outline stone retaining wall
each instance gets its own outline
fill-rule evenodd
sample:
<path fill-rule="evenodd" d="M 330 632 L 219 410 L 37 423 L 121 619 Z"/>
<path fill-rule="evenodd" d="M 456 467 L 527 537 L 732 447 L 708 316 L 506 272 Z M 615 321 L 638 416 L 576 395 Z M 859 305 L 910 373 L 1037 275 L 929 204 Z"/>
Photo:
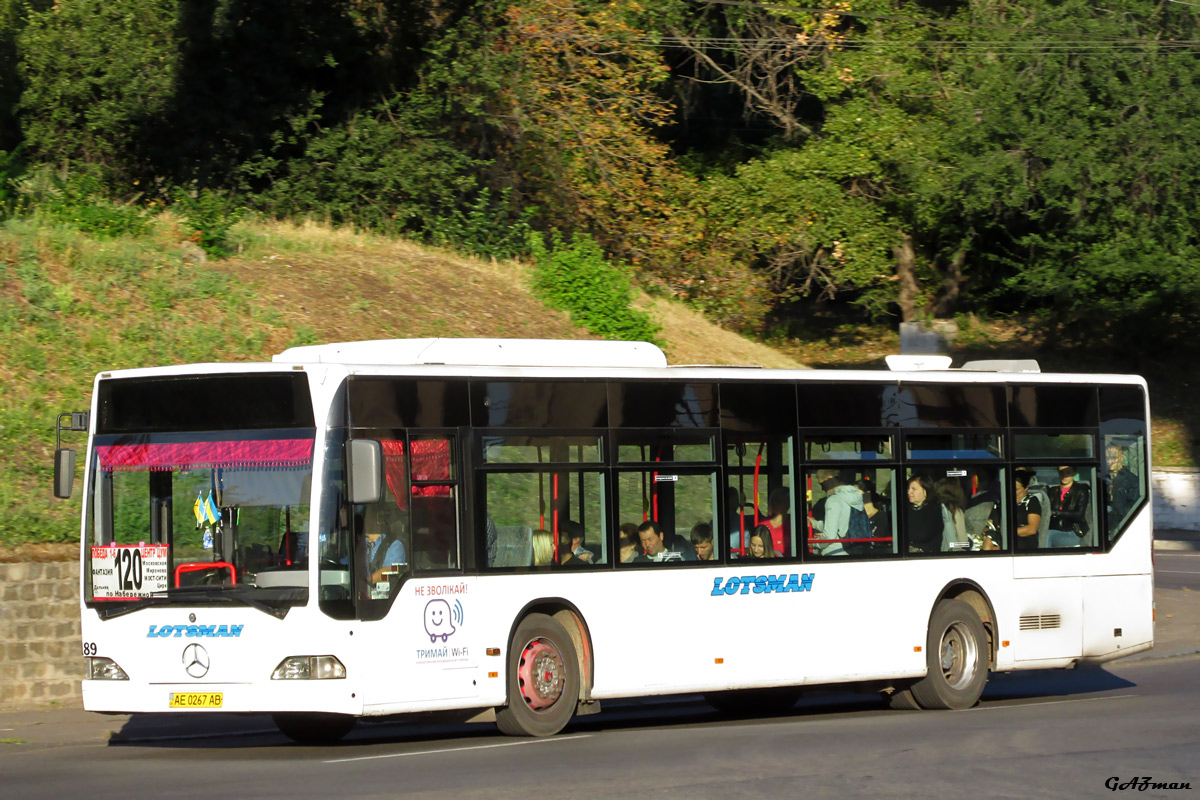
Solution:
<path fill-rule="evenodd" d="M 1155 528 L 1163 529 L 1200 530 L 1200 469 L 1188 468 L 1165 468 L 1154 470 L 1152 474 L 1153 506 Z"/>
<path fill-rule="evenodd" d="M 79 705 L 83 665 L 78 598 L 79 565 L 75 562 L 28 563 L 0 564 L 0 710 L 48 704 L 52 701 L 64 705 Z"/>

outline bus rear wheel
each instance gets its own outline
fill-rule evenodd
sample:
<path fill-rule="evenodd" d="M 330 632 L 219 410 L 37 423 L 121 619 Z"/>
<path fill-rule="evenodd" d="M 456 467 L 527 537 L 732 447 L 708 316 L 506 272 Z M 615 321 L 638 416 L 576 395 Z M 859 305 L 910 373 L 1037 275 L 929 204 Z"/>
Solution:
<path fill-rule="evenodd" d="M 506 735 L 543 737 L 553 735 L 562 730 L 574 715 L 579 695 L 579 664 L 574 644 L 563 626 L 547 614 L 534 613 L 521 620 L 510 644 L 507 674 L 507 706 L 496 710 L 497 727 Z"/>
<path fill-rule="evenodd" d="M 930 620 L 926 647 L 927 675 L 913 684 L 908 691 L 919 707 L 926 709 L 963 709 L 973 707 L 981 696 L 988 677 L 989 657 L 987 634 L 978 615 L 971 606 L 959 600 L 944 600 L 936 606 Z"/>
<path fill-rule="evenodd" d="M 312 745 L 332 744 L 342 739 L 356 724 L 356 718 L 349 715 L 313 713 L 297 713 L 288 712 L 272 714 L 272 719 L 283 734 L 297 743 Z"/>

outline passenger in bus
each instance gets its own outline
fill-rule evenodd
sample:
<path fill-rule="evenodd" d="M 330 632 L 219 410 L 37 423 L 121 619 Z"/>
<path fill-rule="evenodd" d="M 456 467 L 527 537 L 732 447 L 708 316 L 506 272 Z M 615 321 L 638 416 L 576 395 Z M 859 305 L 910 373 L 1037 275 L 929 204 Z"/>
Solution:
<path fill-rule="evenodd" d="M 594 563 L 597 559 L 597 554 L 592 548 L 585 544 L 585 533 L 582 525 L 572 520 L 562 520 L 559 524 L 560 537 L 570 541 L 573 555 L 585 563 Z"/>
<path fill-rule="evenodd" d="M 575 555 L 570 540 L 563 538 L 559 541 L 558 552 L 558 563 L 562 566 L 570 566 L 577 567 L 586 565 L 590 563 L 582 559 Z"/>
<path fill-rule="evenodd" d="M 934 485 L 936 495 L 945 512 L 949 516 L 950 524 L 943 527 L 945 539 L 942 544 L 942 550 L 952 552 L 968 552 L 971 546 L 966 527 L 965 506 L 965 494 L 960 483 L 956 478 L 946 477 L 937 481 Z"/>
<path fill-rule="evenodd" d="M 909 480 L 907 486 L 907 496 L 908 502 L 905 515 L 905 527 L 907 532 L 909 553 L 935 553 L 940 552 L 945 534 L 946 521 L 943 515 L 943 506 L 935 499 L 933 481 L 925 474 L 915 474 Z"/>
<path fill-rule="evenodd" d="M 1106 447 L 1107 476 L 1104 482 L 1105 488 L 1106 509 L 1109 530 L 1114 532 L 1136 505 L 1140 493 L 1138 476 L 1126 466 L 1126 453 L 1124 448 L 1116 444 L 1111 444 Z"/>
<path fill-rule="evenodd" d="M 746 559 L 767 559 L 777 557 L 773 547 L 770 529 L 765 524 L 756 526 L 748 539 Z"/>
<path fill-rule="evenodd" d="M 661 526 L 657 521 L 649 520 L 638 527 L 639 540 L 645 556 L 651 561 L 658 562 L 681 561 L 697 561 L 694 549 L 688 545 L 681 537 L 673 537 L 668 545 Z M 678 542 L 685 542 L 682 546 Z"/>
<path fill-rule="evenodd" d="M 634 523 L 623 523 L 620 527 L 618 533 L 618 549 L 621 563 L 628 563 L 647 562 L 650 560 L 642 553 L 638 531 L 638 526 Z"/>
<path fill-rule="evenodd" d="M 1038 549 L 1038 536 L 1041 518 L 1044 511 L 1038 498 L 1027 490 L 1034 477 L 1034 472 L 1027 470 L 1019 469 L 1014 472 L 1016 511 L 1015 517 L 1016 531 L 1016 550 L 1021 551 L 1033 551 Z"/>
<path fill-rule="evenodd" d="M 776 553 L 782 556 L 790 555 L 790 518 L 788 513 L 790 509 L 790 493 L 787 487 L 776 487 L 770 494 L 768 501 L 768 514 L 765 523 L 770 530 L 774 549 Z"/>
<path fill-rule="evenodd" d="M 713 560 L 714 554 L 713 532 L 711 525 L 704 523 L 698 523 L 692 527 L 690 534 L 690 540 L 698 560 L 705 561 Z"/>
<path fill-rule="evenodd" d="M 554 552 L 553 537 L 550 531 L 543 529 L 534 530 L 531 537 L 532 553 L 532 567 L 550 566 L 553 562 Z"/>
<path fill-rule="evenodd" d="M 893 534 L 890 511 L 890 504 L 886 498 L 874 491 L 874 483 L 864 478 L 859 480 L 855 484 L 863 496 L 863 506 L 872 530 L 872 538 L 881 539 L 891 539 Z M 890 550 L 891 546 L 888 542 L 875 542 L 872 550 Z"/>
<path fill-rule="evenodd" d="M 1079 547 L 1083 538 L 1087 536 L 1089 527 L 1087 519 L 1090 505 L 1090 485 L 1076 481 L 1077 471 L 1073 466 L 1060 466 L 1058 470 L 1060 485 L 1057 490 L 1051 490 L 1050 497 L 1051 504 L 1049 528 L 1047 542 L 1047 547 Z"/>
<path fill-rule="evenodd" d="M 816 472 L 816 479 L 825 495 L 823 520 L 814 520 L 813 525 L 817 539 L 837 540 L 846 539 L 849 532 L 851 511 L 855 510 L 865 512 L 862 493 L 854 483 L 853 474 L 840 472 L 832 469 L 821 469 Z M 842 541 L 835 541 L 828 544 L 813 543 L 813 548 L 816 554 L 826 556 L 848 555 L 847 551 Z"/>

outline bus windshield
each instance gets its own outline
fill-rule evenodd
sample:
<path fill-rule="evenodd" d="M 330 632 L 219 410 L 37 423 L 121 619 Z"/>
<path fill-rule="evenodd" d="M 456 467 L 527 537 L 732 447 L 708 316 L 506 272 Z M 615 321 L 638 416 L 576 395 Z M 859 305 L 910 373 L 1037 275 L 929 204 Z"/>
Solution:
<path fill-rule="evenodd" d="M 195 433 L 96 435 L 89 491 L 89 537 L 85 553 L 86 600 L 106 617 L 148 605 L 171 604 L 245 603 L 282 616 L 288 608 L 308 602 L 307 547 L 314 434 L 313 429 L 201 432 Z"/>

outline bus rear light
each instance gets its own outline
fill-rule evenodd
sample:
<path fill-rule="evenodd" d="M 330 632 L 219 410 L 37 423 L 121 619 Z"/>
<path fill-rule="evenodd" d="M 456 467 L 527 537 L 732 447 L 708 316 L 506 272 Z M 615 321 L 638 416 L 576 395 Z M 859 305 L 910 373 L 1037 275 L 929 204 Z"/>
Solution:
<path fill-rule="evenodd" d="M 346 670 L 343 664 L 334 656 L 327 655 L 323 656 L 293 656 L 285 658 L 274 670 L 271 677 L 272 680 L 301 680 L 342 679 L 346 678 Z"/>
<path fill-rule="evenodd" d="M 89 680 L 129 680 L 127 673 L 113 660 L 105 657 L 85 657 L 85 678 Z"/>

